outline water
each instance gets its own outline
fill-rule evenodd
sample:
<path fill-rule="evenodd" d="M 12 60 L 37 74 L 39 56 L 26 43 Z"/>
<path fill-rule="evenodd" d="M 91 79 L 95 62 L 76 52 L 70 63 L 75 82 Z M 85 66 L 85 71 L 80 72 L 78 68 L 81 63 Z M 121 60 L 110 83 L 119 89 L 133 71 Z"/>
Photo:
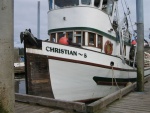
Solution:
<path fill-rule="evenodd" d="M 22 79 L 15 79 L 15 93 L 27 94 L 26 93 L 25 80 L 25 78 L 20 78 Z"/>

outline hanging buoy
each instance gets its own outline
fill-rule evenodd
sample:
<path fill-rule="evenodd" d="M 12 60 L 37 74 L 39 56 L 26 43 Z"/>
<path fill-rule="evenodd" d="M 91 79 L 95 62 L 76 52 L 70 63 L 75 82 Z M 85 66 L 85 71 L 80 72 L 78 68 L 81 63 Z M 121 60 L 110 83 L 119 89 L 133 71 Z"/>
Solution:
<path fill-rule="evenodd" d="M 59 40 L 59 44 L 68 45 L 69 45 L 68 40 L 68 38 L 66 37 L 61 37 Z"/>
<path fill-rule="evenodd" d="M 134 45 L 136 45 L 136 41 L 134 40 L 132 40 L 131 44 Z"/>
<path fill-rule="evenodd" d="M 104 50 L 106 54 L 111 55 L 113 50 L 113 43 L 112 45 L 111 41 L 107 40 L 104 47 Z"/>

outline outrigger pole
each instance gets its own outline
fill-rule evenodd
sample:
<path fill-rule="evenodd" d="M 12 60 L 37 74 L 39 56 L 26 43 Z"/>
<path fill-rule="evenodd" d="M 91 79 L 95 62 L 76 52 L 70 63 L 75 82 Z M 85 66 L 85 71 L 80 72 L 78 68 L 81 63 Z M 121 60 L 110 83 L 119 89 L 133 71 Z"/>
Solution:
<path fill-rule="evenodd" d="M 137 91 L 142 92 L 144 91 L 144 25 L 143 20 L 144 22 L 143 15 L 143 0 L 136 0 L 136 10 L 137 16 L 136 14 L 137 18 Z"/>

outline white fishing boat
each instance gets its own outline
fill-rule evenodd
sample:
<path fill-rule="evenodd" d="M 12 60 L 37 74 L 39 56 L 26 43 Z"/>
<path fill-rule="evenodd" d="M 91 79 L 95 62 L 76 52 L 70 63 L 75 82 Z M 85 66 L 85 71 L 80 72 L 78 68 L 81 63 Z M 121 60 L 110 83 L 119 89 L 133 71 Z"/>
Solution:
<path fill-rule="evenodd" d="M 118 0 L 49 0 L 48 23 L 48 30 L 49 40 L 41 40 L 34 37 L 30 30 L 26 30 L 23 32 L 21 32 L 21 40 L 24 41 L 25 46 L 26 50 L 26 72 L 29 89 L 29 95 L 32 88 L 29 87 L 40 82 L 44 83 L 47 79 L 37 81 L 37 80 L 32 79 L 41 76 L 49 76 L 49 89 L 52 94 L 52 98 L 58 99 L 74 101 L 91 99 L 100 98 L 107 95 L 118 88 L 112 88 L 111 84 L 125 85 L 128 82 L 132 82 L 136 81 L 137 72 L 134 51 L 136 49 L 130 49 L 135 47 L 131 45 L 131 41 L 132 33 L 128 30 L 127 16 L 126 14 L 122 22 L 118 18 L 118 11 L 117 7 L 118 3 Z M 146 66 L 144 69 L 146 76 L 150 74 L 150 67 Z M 100 87 L 101 83 L 106 87 Z"/>

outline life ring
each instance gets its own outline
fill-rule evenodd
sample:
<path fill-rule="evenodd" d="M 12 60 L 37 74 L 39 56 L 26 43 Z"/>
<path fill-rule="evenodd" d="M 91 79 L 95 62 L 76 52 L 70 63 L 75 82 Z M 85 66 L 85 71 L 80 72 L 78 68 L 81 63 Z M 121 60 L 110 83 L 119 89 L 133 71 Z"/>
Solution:
<path fill-rule="evenodd" d="M 104 50 L 106 54 L 111 55 L 113 50 L 113 43 L 112 45 L 111 41 L 107 40 L 104 47 Z"/>

